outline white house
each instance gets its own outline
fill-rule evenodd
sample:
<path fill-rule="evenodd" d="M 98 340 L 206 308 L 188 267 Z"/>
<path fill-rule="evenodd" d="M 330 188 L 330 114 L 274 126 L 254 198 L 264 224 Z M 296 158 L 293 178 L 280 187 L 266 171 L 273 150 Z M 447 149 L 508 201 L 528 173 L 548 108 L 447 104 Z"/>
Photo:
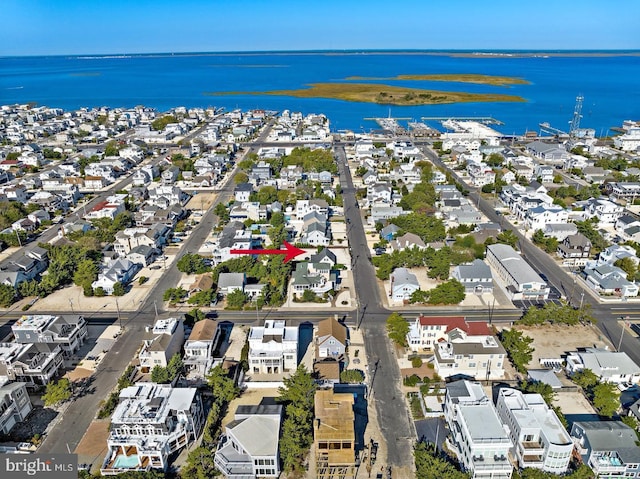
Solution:
<path fill-rule="evenodd" d="M 558 206 L 538 206 L 538 207 L 527 210 L 524 218 L 525 222 L 525 226 L 527 229 L 535 231 L 539 229 L 543 230 L 547 224 L 556 224 L 565 223 L 568 221 L 569 213 L 566 209 Z"/>
<path fill-rule="evenodd" d="M 447 384 L 444 409 L 446 420 L 450 430 L 452 439 L 457 449 L 458 459 L 463 469 L 471 474 L 472 479 L 510 479 L 513 471 L 509 458 L 510 451 L 514 446 L 495 409 L 479 384 L 468 381 L 456 381 Z"/>
<path fill-rule="evenodd" d="M 571 352 L 567 355 L 566 364 L 566 370 L 569 375 L 585 369 L 589 369 L 603 382 L 607 382 L 619 384 L 625 382 L 635 383 L 640 382 L 640 368 L 625 352 L 616 352 L 598 348 L 585 348 L 584 351 Z"/>
<path fill-rule="evenodd" d="M 400 302 L 408 301 L 413 293 L 421 288 L 415 274 L 411 273 L 407 268 L 397 268 L 390 274 L 390 296 L 393 301 Z"/>
<path fill-rule="evenodd" d="M 169 385 L 162 385 L 151 383 L 137 383 L 120 391 L 120 400 L 111 418 L 110 430 L 107 442 L 108 450 L 101 468 L 101 475 L 115 475 L 129 471 L 148 471 L 152 469 L 167 471 L 170 456 L 186 447 L 199 436 L 205 421 L 204 410 L 200 396 L 196 388 L 174 388 Z"/>
<path fill-rule="evenodd" d="M 249 336 L 249 351 L 248 355 L 249 373 L 260 374 L 280 374 L 290 372 L 296 369 L 297 365 L 298 343 L 298 326 L 286 326 L 285 320 L 265 320 L 264 326 L 255 326 L 250 329 Z"/>
<path fill-rule="evenodd" d="M 261 405 L 254 406 L 238 405 L 233 421 L 225 427 L 225 434 L 221 436 L 214 458 L 215 465 L 226 478 L 232 479 L 266 477 L 278 477 L 280 473 L 279 464 L 279 441 L 282 410 L 282 405 Z"/>
<path fill-rule="evenodd" d="M 509 435 L 514 446 L 512 450 L 520 468 L 534 468 L 558 475 L 562 475 L 567 471 L 573 450 L 573 443 L 571 438 L 553 410 L 545 402 L 540 394 L 525 394 L 515 389 L 507 388 L 500 388 L 496 408 L 501 420 L 508 428 Z"/>
<path fill-rule="evenodd" d="M 155 366 L 166 367 L 172 356 L 180 352 L 182 346 L 184 341 L 184 327 L 182 319 L 174 318 L 160 319 L 155 322 L 153 326 L 147 326 L 145 330 L 145 335 L 143 339 L 143 343 L 138 355 L 141 369 L 146 372 L 150 372 Z"/>
<path fill-rule="evenodd" d="M 623 206 L 617 204 L 609 200 L 603 199 L 595 199 L 591 198 L 588 202 L 584 209 L 585 216 L 588 218 L 597 217 L 600 223 L 611 224 L 616 223 L 617 219 L 623 214 L 624 210 Z"/>

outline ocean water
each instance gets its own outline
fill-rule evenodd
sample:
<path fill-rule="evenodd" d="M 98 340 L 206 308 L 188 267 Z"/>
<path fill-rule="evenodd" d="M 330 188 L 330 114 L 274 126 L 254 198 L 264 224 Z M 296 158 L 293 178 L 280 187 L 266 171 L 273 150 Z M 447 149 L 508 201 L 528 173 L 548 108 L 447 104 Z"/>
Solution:
<path fill-rule="evenodd" d="M 640 119 L 640 56 L 464 56 L 415 52 L 401 54 L 364 52 L 325 52 L 321 53 L 233 53 L 226 54 L 12 57 L 0 57 L 0 104 L 35 102 L 40 105 L 73 109 L 98 106 L 125 107 L 144 105 L 164 111 L 176 106 L 199 107 L 286 109 L 308 113 L 325 113 L 331 121 L 333 130 L 349 129 L 358 131 L 376 128 L 376 124 L 367 118 L 391 116 L 418 120 L 423 117 L 490 116 L 504 122 L 497 129 L 507 134 L 539 130 L 538 123 L 545 122 L 566 131 L 572 118 L 576 97 L 580 94 L 584 96 L 581 126 L 595 129 L 597 135 L 605 135 L 611 126 L 618 126 L 626 119 Z M 448 82 L 368 80 L 386 84 L 438 90 L 512 94 L 524 97 L 527 103 L 469 103 L 404 107 L 351 102 L 327 99 L 266 95 L 260 92 L 304 88 L 311 83 L 344 81 L 349 76 L 388 78 L 404 74 L 435 74 L 468 73 L 521 77 L 532 83 L 505 87 Z M 225 96 L 208 95 L 207 92 L 244 92 Z"/>

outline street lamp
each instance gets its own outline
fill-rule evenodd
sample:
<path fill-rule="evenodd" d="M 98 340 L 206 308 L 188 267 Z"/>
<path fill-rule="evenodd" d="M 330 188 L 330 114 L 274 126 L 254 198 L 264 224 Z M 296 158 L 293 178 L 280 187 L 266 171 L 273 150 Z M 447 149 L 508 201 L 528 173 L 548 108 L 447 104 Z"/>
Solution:
<path fill-rule="evenodd" d="M 73 306 L 73 302 L 71 298 L 69 298 L 69 302 L 71 310 L 71 313 L 74 314 Z"/>

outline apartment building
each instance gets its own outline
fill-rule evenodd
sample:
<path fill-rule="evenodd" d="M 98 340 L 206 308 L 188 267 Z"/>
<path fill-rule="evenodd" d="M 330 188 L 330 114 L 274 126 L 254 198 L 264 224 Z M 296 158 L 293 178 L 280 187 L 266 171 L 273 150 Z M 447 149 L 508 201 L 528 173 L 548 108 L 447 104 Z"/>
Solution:
<path fill-rule="evenodd" d="M 512 300 L 543 300 L 548 298 L 550 292 L 550 288 L 547 284 L 522 257 L 519 253 L 514 250 L 511 246 L 502 244 L 493 244 L 487 246 L 486 261 L 493 269 L 497 274 L 497 279 L 503 283 Z"/>
<path fill-rule="evenodd" d="M 458 452 L 458 458 L 463 469 L 471 474 L 472 479 L 510 479 L 514 468 L 509 461 L 509 452 L 513 448 L 513 444 L 495 409 L 479 384 L 468 381 L 456 381 L 447 384 L 444 410 L 447 423 L 451 432 L 451 436 Z"/>
<path fill-rule="evenodd" d="M 251 327 L 249 335 L 249 348 L 248 359 L 250 372 L 266 374 L 280 374 L 295 370 L 297 366 L 298 342 L 298 326 L 286 326 L 285 320 L 265 320 L 264 326 Z"/>
<path fill-rule="evenodd" d="M 60 346 L 62 352 L 65 357 L 70 357 L 81 347 L 87 336 L 87 324 L 85 319 L 81 316 L 28 315 L 24 315 L 12 325 L 12 330 L 16 343 L 27 344 L 43 343 L 55 346 Z"/>
<path fill-rule="evenodd" d="M 204 411 L 200 396 L 195 388 L 174 388 L 169 385 L 160 385 L 152 383 L 138 383 L 133 386 L 125 388 L 120 392 L 120 401 L 112 416 L 109 436 L 107 441 L 108 449 L 101 470 L 101 475 L 113 475 L 130 471 L 147 471 L 154 469 L 166 471 L 169 465 L 169 457 L 186 446 L 199 436 L 205 421 Z"/>
<path fill-rule="evenodd" d="M 512 452 L 517 461 L 520 468 L 534 468 L 560 475 L 564 474 L 567 470 L 573 449 L 573 443 L 569 435 L 553 410 L 549 408 L 540 394 L 525 394 L 517 390 L 509 388 L 501 388 L 499 392 L 496 407 L 499 416 L 503 423 L 508 426 L 510 438 L 514 445 Z"/>
<path fill-rule="evenodd" d="M 315 407 L 314 438 L 316 445 L 315 453 L 316 467 L 316 478 L 321 479 L 331 479 L 335 478 L 354 479 L 357 471 L 355 461 L 355 428 L 354 397 L 352 393 L 336 393 L 332 390 L 322 389 L 315 392 Z"/>

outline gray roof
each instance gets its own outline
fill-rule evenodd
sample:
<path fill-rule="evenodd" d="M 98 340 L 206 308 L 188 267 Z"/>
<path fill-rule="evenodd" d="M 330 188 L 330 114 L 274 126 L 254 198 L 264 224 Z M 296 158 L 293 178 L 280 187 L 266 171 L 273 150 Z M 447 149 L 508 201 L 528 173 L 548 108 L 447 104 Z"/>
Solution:
<path fill-rule="evenodd" d="M 529 378 L 533 381 L 542 383 L 546 384 L 550 386 L 554 389 L 558 389 L 562 387 L 562 384 L 556 375 L 552 370 L 546 369 L 529 369 L 527 372 Z"/>
<path fill-rule="evenodd" d="M 462 279 L 481 279 L 492 278 L 491 268 L 483 261 L 479 259 L 475 259 L 472 263 L 468 264 L 459 265 L 456 267 L 459 273 L 459 277 Z"/>
<path fill-rule="evenodd" d="M 605 377 L 610 377 L 616 374 L 620 375 L 635 374 L 640 374 L 640 367 L 624 352 L 615 352 L 602 349 L 588 348 L 585 352 L 580 352 L 579 354 L 584 364 L 585 368 L 591 369 L 596 374 Z"/>
<path fill-rule="evenodd" d="M 466 424 L 471 437 L 474 442 L 483 439 L 490 439 L 494 442 L 498 442 L 511 443 L 493 405 L 489 404 L 480 404 L 478 405 L 460 405 L 459 408 L 460 415 Z"/>
<path fill-rule="evenodd" d="M 396 268 L 392 273 L 391 277 L 394 284 L 396 286 L 399 284 L 409 284 L 419 286 L 419 283 L 416 276 L 407 269 L 405 268 Z"/>
<path fill-rule="evenodd" d="M 231 287 L 242 287 L 245 282 L 245 273 L 220 273 L 218 280 L 218 287 L 221 289 Z"/>
<path fill-rule="evenodd" d="M 574 423 L 574 428 L 579 427 L 583 429 L 584 433 L 587 437 L 592 451 L 616 451 L 625 464 L 635 464 L 640 463 L 640 447 L 635 446 L 636 435 L 632 428 L 619 421 L 591 421 L 587 422 L 578 422 Z"/>
<path fill-rule="evenodd" d="M 252 457 L 261 456 L 272 456 L 278 453 L 278 442 L 279 438 L 280 420 L 258 415 L 252 415 L 246 419 L 235 422 L 232 428 L 235 437 L 242 446 Z"/>
<path fill-rule="evenodd" d="M 547 284 L 521 256 L 510 246 L 502 244 L 487 245 L 487 251 L 492 253 L 508 271 L 514 280 L 520 285 L 528 283 L 536 283 Z"/>

